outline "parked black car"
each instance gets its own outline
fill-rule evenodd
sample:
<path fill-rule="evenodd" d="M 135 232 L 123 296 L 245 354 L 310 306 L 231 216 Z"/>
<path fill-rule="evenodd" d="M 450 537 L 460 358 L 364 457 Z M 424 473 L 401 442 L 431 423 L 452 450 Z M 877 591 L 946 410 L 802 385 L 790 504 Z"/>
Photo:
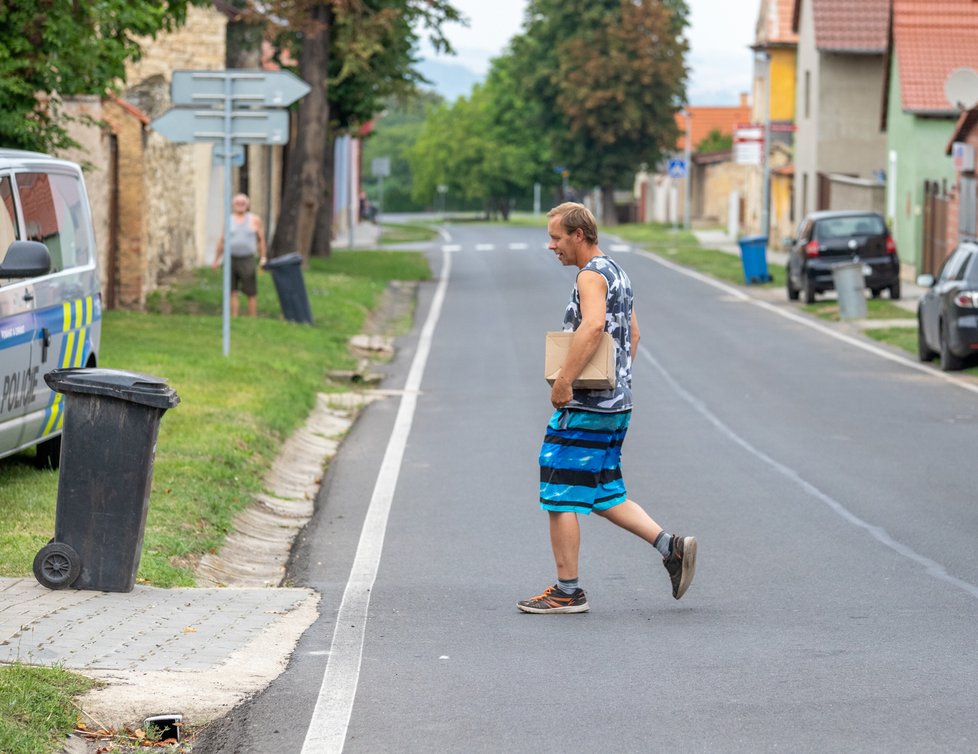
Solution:
<path fill-rule="evenodd" d="M 919 275 L 917 284 L 928 289 L 918 302 L 918 354 L 921 361 L 930 361 L 939 355 L 941 369 L 945 371 L 963 369 L 968 357 L 978 353 L 978 243 L 974 240 L 962 241 L 945 262 L 936 279 L 930 274 Z"/>
<path fill-rule="evenodd" d="M 789 299 L 796 301 L 803 292 L 805 303 L 814 303 L 816 294 L 834 289 L 832 269 L 835 264 L 854 261 L 862 262 L 865 285 L 876 298 L 884 289 L 889 291 L 890 299 L 900 299 L 900 264 L 895 244 L 882 216 L 875 212 L 855 211 L 821 211 L 808 214 L 800 224 L 796 238 L 786 240 L 788 259 L 786 267 L 786 286 Z"/>

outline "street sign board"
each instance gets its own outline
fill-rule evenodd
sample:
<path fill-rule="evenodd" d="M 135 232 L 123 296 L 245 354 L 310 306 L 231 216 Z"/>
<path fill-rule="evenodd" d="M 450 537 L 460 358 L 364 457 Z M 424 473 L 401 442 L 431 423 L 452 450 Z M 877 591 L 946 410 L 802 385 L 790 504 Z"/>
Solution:
<path fill-rule="evenodd" d="M 169 140 L 177 143 L 214 142 L 225 141 L 226 114 L 224 110 L 188 108 L 173 108 L 149 123 L 153 129 Z M 283 144 L 288 141 L 289 129 L 289 113 L 285 110 L 271 110 L 250 109 L 230 111 L 230 139 L 237 144 Z"/>
<path fill-rule="evenodd" d="M 174 105 L 221 105 L 226 97 L 226 82 L 230 79 L 231 97 L 235 107 L 286 107 L 310 92 L 309 84 L 288 71 L 266 71 L 243 69 L 198 71 L 188 70 L 174 71 L 171 83 L 171 98 Z"/>
<path fill-rule="evenodd" d="M 372 160 L 372 173 L 373 177 L 389 177 L 390 173 L 390 161 L 389 157 L 380 157 Z"/>
<path fill-rule="evenodd" d="M 685 178 L 687 175 L 687 168 L 685 160 L 679 159 L 670 159 L 668 165 L 668 175 L 673 178 Z"/>

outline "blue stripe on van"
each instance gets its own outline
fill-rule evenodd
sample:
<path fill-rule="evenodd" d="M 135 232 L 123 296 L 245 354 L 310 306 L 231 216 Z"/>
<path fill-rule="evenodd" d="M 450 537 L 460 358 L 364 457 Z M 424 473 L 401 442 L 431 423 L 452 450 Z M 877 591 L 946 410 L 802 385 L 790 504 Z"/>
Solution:
<path fill-rule="evenodd" d="M 33 336 L 33 318 L 30 312 L 1 319 L 0 324 L 0 350 L 30 343 Z"/>

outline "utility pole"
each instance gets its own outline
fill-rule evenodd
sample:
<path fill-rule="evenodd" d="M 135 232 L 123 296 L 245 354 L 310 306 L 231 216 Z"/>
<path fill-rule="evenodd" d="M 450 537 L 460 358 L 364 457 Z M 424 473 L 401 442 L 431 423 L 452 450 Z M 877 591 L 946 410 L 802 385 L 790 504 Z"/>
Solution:
<path fill-rule="evenodd" d="M 761 233 L 770 240 L 770 148 L 771 126 L 771 55 L 767 52 L 761 52 L 758 57 L 763 63 L 765 80 L 764 129 L 762 148 L 763 148 L 763 192 L 761 220 Z"/>
<path fill-rule="evenodd" d="M 684 182 L 685 186 L 684 209 L 684 227 L 688 232 L 691 228 L 691 185 L 692 175 L 691 154 L 692 150 L 691 145 L 692 130 L 691 125 L 692 115 L 688 103 L 686 107 L 683 111 L 686 123 L 686 127 L 684 145 L 684 157 L 686 173 Z"/>

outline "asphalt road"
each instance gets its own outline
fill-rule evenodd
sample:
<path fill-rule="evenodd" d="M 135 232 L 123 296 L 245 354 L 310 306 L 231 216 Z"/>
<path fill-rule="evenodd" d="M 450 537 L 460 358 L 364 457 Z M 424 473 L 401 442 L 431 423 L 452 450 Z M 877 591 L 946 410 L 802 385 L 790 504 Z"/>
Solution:
<path fill-rule="evenodd" d="M 545 752 L 974 751 L 978 745 L 978 511 L 973 458 L 978 405 L 974 383 L 949 381 L 910 360 L 797 314 L 797 305 L 762 302 L 634 251 L 611 251 L 632 276 L 643 337 L 634 371 L 636 405 L 622 463 L 629 491 L 667 530 L 698 536 L 697 578 L 683 601 L 675 602 L 656 551 L 597 517 L 583 521 L 581 576 L 592 612 L 565 616 L 524 615 L 514 605 L 554 582 L 545 515 L 537 508 L 537 454 L 550 407 L 543 375 L 543 332 L 559 328 L 575 270 L 560 267 L 546 248 L 544 230 L 456 225 L 430 252 L 439 279 L 422 288 L 415 328 L 402 342 L 385 387 L 410 390 L 367 408 L 329 469 L 317 516 L 296 547 L 293 582 L 323 591 L 323 615 L 301 641 L 289 670 L 260 697 L 237 710 L 201 740 L 194 752 Z"/>

